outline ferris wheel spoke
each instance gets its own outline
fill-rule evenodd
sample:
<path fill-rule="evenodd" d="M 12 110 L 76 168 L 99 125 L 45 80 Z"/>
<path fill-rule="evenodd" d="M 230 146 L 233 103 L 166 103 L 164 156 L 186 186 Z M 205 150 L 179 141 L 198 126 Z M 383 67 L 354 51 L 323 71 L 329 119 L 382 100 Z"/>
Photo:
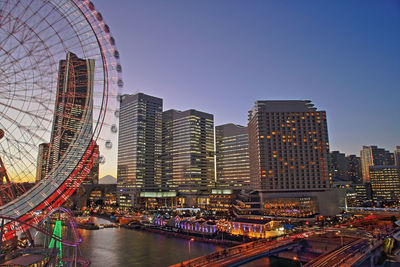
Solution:
<path fill-rule="evenodd" d="M 11 122 L 18 127 L 24 130 L 30 134 L 38 140 L 42 141 L 40 142 L 45 142 L 45 140 L 40 136 L 33 132 L 29 129 L 23 125 L 18 122 L 17 121 L 6 114 L 3 113 L 2 116 L 4 118 Z"/>
<path fill-rule="evenodd" d="M 16 141 L 12 139 L 8 138 L 5 139 L 10 142 L 8 143 L 12 145 L 8 148 L 10 148 L 14 150 L 16 151 L 14 152 L 27 153 L 28 157 L 28 159 L 30 162 L 34 162 L 36 159 L 31 155 L 31 151 L 29 151 L 27 150 L 25 145 L 22 145 L 27 142 L 22 142 Z M 12 153 L 8 153 L 11 155 L 12 155 Z M 20 160 L 21 160 L 21 158 L 17 158 Z M 24 166 L 27 167 L 27 165 Z"/>
<path fill-rule="evenodd" d="M 13 28 L 15 31 L 16 33 L 19 29 L 20 21 L 18 20 L 14 20 L 15 24 L 14 22 Z M 22 17 L 21 18 L 26 14 L 27 10 L 25 7 L 19 15 L 18 13 L 18 17 Z M 23 4 L 23 1 L 20 1 L 21 5 Z M 31 0 L 30 4 L 32 4 L 33 1 Z"/>
<path fill-rule="evenodd" d="M 31 140 L 27 141 L 26 138 L 26 134 L 21 134 L 19 139 L 18 140 L 13 137 L 5 137 L 6 140 L 9 148 L 18 152 L 19 152 L 20 155 L 24 155 L 24 159 L 25 157 L 30 163 L 35 162 L 35 157 L 36 156 L 32 155 L 32 150 L 37 152 L 37 146 L 33 145 L 28 145 L 26 144 L 33 141 Z M 31 149 L 27 149 L 28 146 Z M 14 154 L 10 152 L 11 155 Z"/>
<path fill-rule="evenodd" d="M 32 142 L 33 141 L 35 141 L 31 139 L 34 137 L 30 136 L 28 137 L 28 141 L 25 135 L 27 135 L 20 131 L 22 130 L 17 128 L 11 132 L 10 136 L 5 136 L 6 140 L 14 140 L 19 143 L 24 144 L 31 142 L 32 143 L 30 146 L 31 148 L 33 147 L 37 147 L 36 142 Z M 1 127 L 4 129 L 5 127 L 2 122 L 1 124 L 0 122 Z M 45 131 L 45 129 L 42 129 L 42 131 Z M 17 131 L 18 129 L 18 132 L 14 132 Z M 29 157 L 28 154 L 27 157 Z M 28 128 L 27 126 L 26 128 Z M 37 128 L 36 130 L 38 130 Z"/>
<path fill-rule="evenodd" d="M 33 144 L 32 142 L 28 142 L 18 139 L 17 139 L 13 137 L 5 137 L 7 141 L 13 142 L 15 143 L 19 143 L 25 146 L 27 146 L 31 148 L 32 149 L 38 150 L 37 149 L 37 145 Z"/>
<path fill-rule="evenodd" d="M 12 7 L 9 11 L 8 13 L 4 13 L 2 17 L 7 19 L 13 16 L 10 15 L 16 10 L 16 9 L 18 5 L 18 2 L 16 5 L 12 6 Z M 7 9 L 5 8 L 3 9 L 1 10 L 3 10 Z M 4 25 L 0 25 L 1 26 L 2 26 Z"/>
<path fill-rule="evenodd" d="M 0 140 L 0 155 L 4 160 L 7 169 L 14 181 L 20 182 L 35 178 L 40 143 L 48 143 L 50 151 L 58 146 L 52 141 L 62 142 L 59 161 L 54 162 L 53 171 L 48 174 L 47 179 L 54 177 L 62 183 L 66 181 L 72 171 L 74 164 L 80 163 L 75 159 L 85 156 L 84 152 L 92 140 L 109 143 L 109 138 L 100 135 L 100 128 L 105 127 L 115 127 L 110 133 L 116 133 L 115 117 L 111 115 L 112 121 L 107 121 L 106 107 L 118 107 L 116 87 L 120 79 L 119 53 L 115 50 L 114 40 L 109 33 L 109 28 L 87 0 L 0 0 L 0 129 L 4 129 L 5 135 Z M 59 84 L 65 75 L 65 61 L 69 64 L 88 64 L 94 63 L 89 73 L 78 73 L 77 75 L 92 75 L 93 79 L 88 93 L 78 93 L 82 85 L 87 86 L 74 76 L 65 76 L 69 79 L 66 95 L 61 97 Z M 0 202 L 0 212 L 7 214 L 24 214 L 28 209 L 22 200 L 15 200 L 8 206 Z M 55 190 L 47 180 L 35 186 L 48 193 L 38 198 L 45 201 Z M 69 156 L 71 152 L 75 153 L 73 158 Z M 81 106 L 84 102 L 88 106 Z M 77 70 L 82 68 L 77 65 Z M 34 196 L 39 196 L 36 191 Z"/>
<path fill-rule="evenodd" d="M 22 112 L 23 113 L 29 116 L 33 119 L 37 118 L 48 122 L 52 122 L 52 120 L 41 116 L 37 114 L 33 113 L 33 111 L 30 111 L 24 110 L 12 105 L 10 105 L 0 102 L 0 105 L 7 107 L 16 111 Z M 0 111 L 0 115 L 3 115 L 1 113 Z"/>
<path fill-rule="evenodd" d="M 37 108 L 37 115 L 38 117 L 42 117 L 53 112 L 51 108 L 47 105 L 44 103 L 48 103 L 52 102 L 50 98 L 44 99 L 37 95 L 35 96 L 30 96 L 31 100 L 34 100 L 34 103 L 39 105 L 42 109 Z M 14 94 L 12 97 L 8 95 L 10 94 L 4 93 L 0 93 L 0 98 L 2 99 L 9 100 L 26 101 L 25 95 L 22 95 Z M 0 106 L 2 104 L 4 104 L 0 102 Z M 0 86 L 1 88 L 1 83 Z"/>
<path fill-rule="evenodd" d="M 18 161 L 23 162 L 22 164 L 24 165 L 24 169 L 22 170 L 17 169 L 15 165 L 13 164 L 7 164 L 7 162 L 14 162 L 13 157 L 13 156 L 8 153 L 4 152 L 6 151 L 1 143 L 0 142 L 0 146 L 4 153 L 5 154 L 1 156 L 5 156 L 5 164 L 9 167 L 6 169 L 10 170 L 10 167 L 13 171 L 9 172 L 9 174 L 13 174 L 11 175 L 15 176 L 10 178 L 15 181 L 20 181 L 22 180 L 21 177 L 26 177 L 27 175 L 26 171 L 28 168 L 24 162 L 22 160 L 18 159 Z M 14 177 L 16 176 L 17 178 Z"/>
<path fill-rule="evenodd" d="M 20 46 L 20 44 L 8 49 L 7 53 L 1 54 L 0 57 L 0 62 L 2 62 L 2 69 L 7 69 L 8 67 L 20 62 L 26 60 L 26 58 L 30 56 L 34 56 L 34 55 L 32 51 L 26 52 L 23 54 L 16 57 L 9 52 L 15 52 L 18 48 L 22 48 Z M 44 67 L 46 63 L 47 64 L 55 65 L 55 62 L 51 63 L 52 62 L 48 60 L 52 58 L 48 55 L 46 56 L 42 56 L 39 61 L 39 59 L 34 61 L 39 65 L 33 65 L 27 66 L 27 69 L 40 69 L 39 66 L 40 66 Z M 41 50 L 37 51 L 34 51 L 38 54 L 45 50 L 39 51 Z M 14 56 L 12 60 L 7 60 L 12 56 L 10 55 Z"/>
<path fill-rule="evenodd" d="M 39 136 L 40 138 L 38 139 L 44 139 L 43 135 L 44 136 L 51 124 L 49 122 L 45 124 L 43 120 L 34 119 L 31 121 L 31 125 L 28 125 L 24 126 L 24 129 L 37 132 L 37 136 Z M 43 134 L 38 134 L 41 132 Z M 21 142 L 23 141 L 22 139 Z M 29 140 L 32 141 L 34 140 Z M 37 138 L 39 137 L 35 137 Z"/>
<path fill-rule="evenodd" d="M 54 35 L 48 35 L 48 37 L 47 39 L 43 39 L 44 42 L 46 42 L 53 38 L 55 37 L 53 36 L 57 36 L 59 40 L 63 43 L 64 43 L 69 40 L 68 39 L 62 38 L 60 37 L 63 31 L 67 31 L 71 28 L 66 25 L 65 24 L 62 28 L 58 28 L 56 31 L 55 28 L 56 24 L 62 21 L 63 19 L 64 18 L 59 18 L 55 21 L 48 21 L 47 18 L 52 17 L 48 15 L 42 17 L 40 22 L 46 22 L 47 26 L 41 30 L 37 33 L 39 35 L 44 32 L 49 31 L 47 30 L 52 29 L 54 33 Z M 83 20 L 81 20 L 78 22 L 83 22 Z M 76 38 L 73 36 L 72 36 L 72 38 Z M 71 14 L 73 13 L 75 12 L 71 12 Z M 50 15 L 50 10 L 49 13 Z"/>

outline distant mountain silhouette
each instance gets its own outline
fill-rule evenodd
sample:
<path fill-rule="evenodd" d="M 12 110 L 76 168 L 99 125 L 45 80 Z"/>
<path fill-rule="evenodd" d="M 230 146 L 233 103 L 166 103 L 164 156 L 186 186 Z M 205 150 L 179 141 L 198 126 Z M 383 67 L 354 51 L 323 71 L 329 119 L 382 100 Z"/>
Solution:
<path fill-rule="evenodd" d="M 99 179 L 99 184 L 115 184 L 117 183 L 117 179 L 111 175 L 107 175 Z"/>

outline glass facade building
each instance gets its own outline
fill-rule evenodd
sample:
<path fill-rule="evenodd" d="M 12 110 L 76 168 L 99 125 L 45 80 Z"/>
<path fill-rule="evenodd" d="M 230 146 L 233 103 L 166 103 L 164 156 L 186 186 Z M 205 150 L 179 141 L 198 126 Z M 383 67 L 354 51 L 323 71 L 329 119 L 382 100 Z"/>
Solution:
<path fill-rule="evenodd" d="M 191 109 L 186 111 L 168 110 L 163 113 L 162 128 L 163 135 L 162 148 L 162 166 L 163 188 L 170 191 L 176 191 L 182 194 L 198 194 L 204 192 L 209 192 L 215 181 L 214 154 L 214 128 L 213 115 L 195 110 Z"/>
<path fill-rule="evenodd" d="M 348 167 L 346 173 L 346 174 L 350 181 L 351 181 L 354 183 L 358 183 L 362 182 L 361 160 L 360 158 L 355 155 L 348 155 L 346 158 L 348 163 Z"/>
<path fill-rule="evenodd" d="M 248 132 L 247 127 L 234 124 L 223 124 L 225 125 L 216 126 L 216 162 L 217 184 L 217 188 L 236 189 L 240 190 L 243 189 L 248 189 L 250 185 L 250 168 L 248 144 Z"/>
<path fill-rule="evenodd" d="M 330 162 L 329 166 L 330 170 L 330 174 L 333 181 L 351 181 L 355 183 L 358 183 L 362 181 L 361 164 L 360 158 L 355 155 L 350 155 L 346 156 L 345 154 L 338 151 L 332 151 L 330 154 Z"/>
<path fill-rule="evenodd" d="M 161 191 L 161 152 L 162 130 L 162 107 L 163 103 L 162 99 L 140 93 L 133 95 L 122 95 L 120 105 L 119 133 L 118 150 L 117 185 L 118 198 L 120 206 L 131 206 L 139 195 L 140 192 L 154 192 Z"/>
<path fill-rule="evenodd" d="M 69 51 L 66 56 L 66 60 L 60 60 L 59 64 L 59 68 L 56 99 L 51 137 L 47 166 L 47 173 L 51 171 L 64 156 L 80 132 L 84 122 L 82 120 L 87 112 L 92 112 L 93 99 L 92 101 L 95 60 L 89 59 L 81 59 Z M 90 121 L 89 125 L 93 124 Z"/>
<path fill-rule="evenodd" d="M 317 110 L 309 100 L 293 100 L 291 101 L 257 101 L 249 114 L 248 130 L 249 136 L 250 174 L 252 188 L 268 191 L 290 191 L 321 190 L 330 187 L 330 182 L 328 166 L 329 149 L 326 112 Z"/>
<path fill-rule="evenodd" d="M 370 166 L 369 169 L 369 174 L 372 190 L 372 194 L 374 201 L 391 202 L 400 200 L 400 180 L 399 171 L 397 166 Z"/>
<path fill-rule="evenodd" d="M 86 178 L 82 181 L 82 185 L 89 185 L 98 184 L 99 182 L 99 168 L 100 162 L 99 157 L 100 153 L 99 149 L 99 145 L 96 143 L 94 147 L 94 154 L 98 155 L 97 156 L 97 159 L 95 160 L 93 165 L 89 173 L 88 173 Z"/>
<path fill-rule="evenodd" d="M 363 182 L 370 182 L 370 176 L 369 167 L 373 166 L 384 165 L 394 165 L 394 159 L 392 154 L 388 151 L 382 148 L 378 148 L 377 146 L 363 146 L 362 150 L 360 151 L 361 163 L 363 178 Z"/>
<path fill-rule="evenodd" d="M 394 156 L 395 164 L 399 169 L 400 171 L 400 146 L 396 146 L 396 149 L 394 151 Z"/>
<path fill-rule="evenodd" d="M 330 154 L 329 162 L 330 162 L 329 166 L 330 172 L 331 177 L 333 181 L 342 180 L 349 180 L 347 176 L 348 162 L 346 157 L 344 153 L 340 153 L 339 151 L 332 151 Z"/>
<path fill-rule="evenodd" d="M 41 180 L 46 176 L 47 172 L 47 164 L 49 152 L 50 143 L 42 143 L 39 145 L 39 149 L 37 159 L 36 178 L 36 182 L 40 181 Z"/>

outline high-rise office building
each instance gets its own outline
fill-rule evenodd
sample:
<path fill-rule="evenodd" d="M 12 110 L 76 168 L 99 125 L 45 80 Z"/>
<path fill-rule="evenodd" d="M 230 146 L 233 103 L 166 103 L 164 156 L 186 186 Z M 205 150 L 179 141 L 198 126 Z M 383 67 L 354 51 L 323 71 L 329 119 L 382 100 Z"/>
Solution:
<path fill-rule="evenodd" d="M 346 158 L 348 166 L 346 172 L 346 176 L 349 178 L 347 179 L 351 181 L 354 183 L 358 183 L 362 182 L 361 160 L 360 158 L 355 155 L 350 155 L 346 157 Z"/>
<path fill-rule="evenodd" d="M 396 146 L 396 150 L 395 148 L 393 155 L 394 154 L 395 165 L 399 168 L 400 171 L 400 146 Z"/>
<path fill-rule="evenodd" d="M 353 196 L 349 199 L 348 200 L 347 205 L 350 206 L 362 206 L 371 205 L 372 197 L 372 191 L 371 184 L 369 183 L 356 183 L 351 186 L 352 190 L 347 194 Z"/>
<path fill-rule="evenodd" d="M 373 166 L 384 165 L 394 165 L 394 159 L 392 154 L 388 151 L 382 148 L 378 148 L 377 146 L 363 146 L 362 150 L 360 152 L 361 164 L 362 168 L 363 180 L 365 182 L 370 182 L 369 169 L 369 167 Z"/>
<path fill-rule="evenodd" d="M 369 175 L 372 189 L 372 193 L 374 201 L 391 202 L 400 200 L 400 180 L 399 171 L 396 166 L 382 166 L 376 165 L 369 167 Z"/>
<path fill-rule="evenodd" d="M 162 167 L 163 187 L 167 190 L 173 190 L 177 191 L 182 195 L 194 195 L 209 192 L 210 188 L 214 185 L 215 179 L 214 156 L 214 128 L 213 115 L 195 110 L 191 109 L 186 111 L 168 110 L 163 113 L 163 140 L 162 149 L 163 153 L 162 158 Z"/>
<path fill-rule="evenodd" d="M 43 143 L 39 145 L 39 147 L 37 159 L 36 178 L 36 182 L 37 182 L 43 179 L 47 174 L 47 164 L 49 153 L 49 148 L 50 144 L 48 143 Z"/>
<path fill-rule="evenodd" d="M 330 174 L 333 181 L 351 181 L 355 183 L 359 183 L 362 182 L 361 163 L 360 158 L 355 155 L 351 155 L 347 156 L 345 154 L 338 151 L 332 151 L 330 154 Z"/>
<path fill-rule="evenodd" d="M 86 122 L 83 121 L 85 114 L 92 111 L 92 98 L 94 74 L 95 61 L 91 59 L 81 59 L 69 51 L 66 56 L 66 60 L 59 61 L 59 69 L 58 78 L 56 99 L 49 151 L 49 155 L 47 165 L 47 172 L 50 172 L 63 157 L 69 148 L 73 149 L 71 145 L 81 131 L 82 126 L 86 123 L 91 126 L 92 121 Z"/>
<path fill-rule="evenodd" d="M 249 136 L 250 174 L 252 187 L 266 191 L 304 191 L 321 190 L 330 187 L 328 168 L 329 146 L 326 116 L 326 112 L 317 110 L 309 100 L 293 100 L 291 101 L 257 101 L 249 114 L 248 130 Z"/>
<path fill-rule="evenodd" d="M 118 152 L 117 183 L 117 192 L 120 205 L 125 206 L 131 206 L 140 192 L 156 192 L 161 191 L 161 153 L 162 131 L 162 109 L 163 103 L 162 99 L 141 93 L 131 95 L 124 95 L 121 97 L 120 108 L 119 131 Z"/>
<path fill-rule="evenodd" d="M 100 163 L 99 156 L 100 155 L 99 146 L 96 144 L 95 143 L 93 154 L 95 154 L 97 155 L 97 159 L 95 160 L 91 169 L 87 176 L 82 182 L 83 185 L 91 185 L 98 184 L 99 182 L 99 167 Z"/>
<path fill-rule="evenodd" d="M 349 177 L 347 177 L 348 161 L 345 154 L 338 151 L 332 151 L 330 154 L 330 161 L 329 159 L 330 165 L 329 163 L 330 174 L 333 181 L 347 181 Z"/>
<path fill-rule="evenodd" d="M 217 185 L 218 188 L 239 190 L 244 189 L 248 189 L 250 185 L 250 166 L 248 144 L 248 132 L 247 127 L 230 123 L 218 126 L 216 126 L 216 163 Z"/>

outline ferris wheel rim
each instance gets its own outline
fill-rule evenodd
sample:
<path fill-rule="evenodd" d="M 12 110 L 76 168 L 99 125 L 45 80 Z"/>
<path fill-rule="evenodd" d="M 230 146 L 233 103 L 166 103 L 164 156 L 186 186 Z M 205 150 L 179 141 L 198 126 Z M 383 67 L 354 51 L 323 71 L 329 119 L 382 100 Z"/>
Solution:
<path fill-rule="evenodd" d="M 100 107 L 102 108 L 99 112 L 99 118 L 93 130 L 92 140 L 97 141 L 99 137 L 100 131 L 104 124 L 105 118 L 105 112 L 107 108 L 109 102 L 110 92 L 110 88 L 112 80 L 109 73 L 114 66 L 111 66 L 112 62 L 108 62 L 110 54 L 119 55 L 118 51 L 114 47 L 113 51 L 106 51 L 107 46 L 102 47 L 106 41 L 110 42 L 111 44 L 113 39 L 109 33 L 103 31 L 104 36 L 99 36 L 98 31 L 102 30 L 98 24 L 96 30 L 95 28 L 90 20 L 94 18 L 88 18 L 88 11 L 94 6 L 88 1 L 69 0 L 64 2 L 72 3 L 83 16 L 88 24 L 91 28 L 93 33 L 96 38 L 101 57 L 101 61 L 103 62 L 103 76 L 104 80 L 103 91 L 103 96 L 102 101 Z M 4 211 L 8 207 L 10 207 L 20 201 L 27 198 L 27 196 L 36 189 L 43 186 L 43 183 L 39 183 L 19 198 L 15 199 L 7 204 L 0 207 L 0 211 Z M 98 19 L 97 11 L 93 10 L 91 16 L 97 16 Z M 118 58 L 114 57 L 112 59 L 116 61 L 116 64 L 120 66 L 118 62 Z M 90 146 L 91 146 L 90 141 L 87 145 L 86 151 L 87 153 Z M 101 19 L 102 25 L 103 27 L 107 26 Z M 82 7 L 84 7 L 88 10 L 83 10 Z M 46 2 L 52 3 L 51 0 Z M 21 217 L 24 213 L 21 212 Z M 118 77 L 118 84 L 120 80 Z M 81 159 L 84 157 L 83 154 Z M 112 43 L 112 48 L 114 45 Z M 46 49 L 47 53 L 49 51 Z"/>

